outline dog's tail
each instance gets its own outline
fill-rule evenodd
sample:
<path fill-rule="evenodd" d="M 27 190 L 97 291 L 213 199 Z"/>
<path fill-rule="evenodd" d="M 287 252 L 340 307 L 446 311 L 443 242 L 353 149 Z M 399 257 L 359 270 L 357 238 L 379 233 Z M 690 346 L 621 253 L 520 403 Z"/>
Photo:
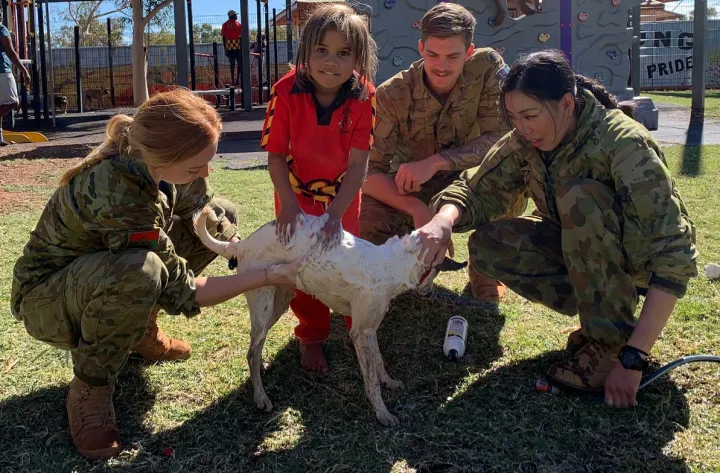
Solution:
<path fill-rule="evenodd" d="M 194 220 L 194 228 L 199 238 L 207 248 L 229 260 L 234 256 L 230 249 L 230 243 L 220 241 L 214 238 L 209 232 L 206 225 L 206 220 L 213 212 L 210 207 L 206 206 L 196 217 Z"/>

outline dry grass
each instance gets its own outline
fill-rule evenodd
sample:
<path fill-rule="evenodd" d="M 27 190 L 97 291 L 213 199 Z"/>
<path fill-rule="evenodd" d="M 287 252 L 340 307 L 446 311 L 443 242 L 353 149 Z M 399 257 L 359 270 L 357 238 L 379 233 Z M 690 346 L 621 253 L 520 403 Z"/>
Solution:
<path fill-rule="evenodd" d="M 132 359 L 122 374 L 114 402 L 126 450 L 118 460 L 90 464 L 76 455 L 68 432 L 64 403 L 67 383 L 73 375 L 63 353 L 32 340 L 8 312 L 11 268 L 40 212 L 38 206 L 30 211 L 0 216 L 2 308 L 0 328 L 0 472 L 120 471 L 207 472 L 263 471 L 282 472 L 455 472 L 464 471 L 515 472 L 720 472 L 720 388 L 718 367 L 698 364 L 680 368 L 640 393 L 640 406 L 632 410 L 615 410 L 590 400 L 537 394 L 533 387 L 536 377 L 561 357 L 565 329 L 576 322 L 512 295 L 496 309 L 461 297 L 468 281 L 464 273 L 443 274 L 438 281 L 438 297 L 431 301 L 406 294 L 394 301 L 378 336 L 391 375 L 404 379 L 407 391 L 383 394 L 390 409 L 402 423 L 393 429 L 381 428 L 364 396 L 363 381 L 341 317 L 335 317 L 326 351 L 332 371 L 326 376 L 306 374 L 299 366 L 297 346 L 292 337 L 295 318 L 287 313 L 269 335 L 264 355 L 271 365 L 263 380 L 276 409 L 270 414 L 255 410 L 245 357 L 250 323 L 243 297 L 209 309 L 195 319 L 160 317 L 165 331 L 193 342 L 193 357 L 185 363 L 151 366 Z M 690 353 L 720 353 L 720 287 L 702 276 L 692 281 L 688 296 L 683 299 L 652 354 L 660 364 Z M 673 171 L 698 228 L 701 263 L 720 262 L 720 217 L 716 185 L 720 176 L 719 147 L 707 146 L 682 165 L 683 147 L 669 150 Z M 243 237 L 272 217 L 271 184 L 266 171 L 229 171 L 216 164 L 211 180 L 217 192 L 240 204 Z M 443 361 L 441 350 L 446 320 L 455 313 L 467 316 L 470 325 L 468 354 L 456 365 Z M 454 235 L 458 258 L 466 258 L 466 235 Z M 218 260 L 209 267 L 208 274 L 227 274 L 226 266 Z M 695 177 L 682 176 L 681 169 L 696 169 Z"/>

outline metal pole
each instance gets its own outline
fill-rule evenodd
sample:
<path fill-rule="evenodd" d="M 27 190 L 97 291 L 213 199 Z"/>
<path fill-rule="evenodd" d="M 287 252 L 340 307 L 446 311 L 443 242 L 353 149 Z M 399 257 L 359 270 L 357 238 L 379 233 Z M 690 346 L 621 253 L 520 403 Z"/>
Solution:
<path fill-rule="evenodd" d="M 268 86 L 266 94 L 266 101 L 269 102 L 270 98 L 269 93 L 270 95 L 270 48 L 266 46 L 266 55 L 265 59 L 266 69 L 266 79 L 268 83 Z M 265 0 L 265 29 L 266 41 L 270 41 L 269 26 L 269 10 L 267 0 Z"/>
<path fill-rule="evenodd" d="M 43 117 L 45 121 L 49 120 L 48 95 L 47 67 L 46 62 L 45 33 L 45 26 L 42 3 L 42 0 L 37 0 L 38 10 L 39 39 L 40 43 L 40 64 L 41 68 L 40 70 L 42 90 L 43 100 Z"/>
<path fill-rule="evenodd" d="M 111 20 L 109 17 L 107 20 L 108 48 L 108 51 L 110 83 L 111 103 L 114 108 L 116 105 L 115 87 L 114 78 L 113 52 L 112 35 L 112 31 Z"/>
<path fill-rule="evenodd" d="M 192 13 L 192 5 L 191 0 L 187 0 L 187 10 L 188 22 L 189 38 L 190 60 L 191 89 L 196 91 L 196 82 L 195 59 L 194 36 L 194 29 Z"/>
<path fill-rule="evenodd" d="M 262 105 L 263 101 L 263 97 L 262 84 L 263 80 L 262 65 L 262 44 L 261 40 L 262 26 L 261 1 L 257 0 L 257 29 L 256 40 L 257 48 L 260 52 L 258 56 L 252 56 L 257 57 L 258 61 L 258 104 Z"/>
<path fill-rule="evenodd" d="M 240 0 L 240 6 L 242 29 L 242 37 L 245 41 L 241 41 L 242 55 L 246 58 L 250 58 L 250 31 L 248 9 L 249 0 Z M 248 110 L 252 109 L 252 98 L 250 66 L 251 60 L 242 63 L 242 107 L 244 110 Z"/>
<path fill-rule="evenodd" d="M 75 56 L 76 87 L 77 99 L 78 113 L 83 113 L 82 86 L 81 69 L 79 44 L 80 42 L 79 27 L 75 25 L 74 30 Z"/>
<path fill-rule="evenodd" d="M 273 8 L 273 33 L 274 39 L 273 37 L 274 49 L 274 70 L 275 76 L 274 81 L 277 82 L 279 78 L 278 63 L 278 54 L 277 31 L 277 17 L 276 8 Z"/>
<path fill-rule="evenodd" d="M 187 88 L 189 75 L 188 66 L 188 47 L 186 25 L 186 15 L 185 6 L 186 4 L 184 0 L 174 0 L 175 39 L 176 53 L 177 77 L 176 82 L 181 86 Z"/>
<path fill-rule="evenodd" d="M 218 45 L 215 40 L 213 43 L 213 60 L 214 80 L 215 88 L 217 91 L 220 87 L 219 71 L 218 54 Z M 220 101 L 220 97 L 216 95 L 216 107 L 219 107 Z"/>
<path fill-rule="evenodd" d="M 707 15 L 708 11 L 707 4 L 707 0 L 695 0 L 694 19 L 693 46 L 692 96 L 691 112 L 695 114 L 702 114 L 704 111 L 705 99 L 704 95 L 705 89 L 706 49 L 706 36 L 708 25 Z"/>
<path fill-rule="evenodd" d="M 49 10 L 49 3 L 45 3 L 46 11 L 47 36 L 48 50 L 49 65 L 50 75 L 50 101 L 52 108 L 52 125 L 54 129 L 56 126 L 56 122 L 55 89 L 54 75 L 53 58 L 51 39 L 50 19 Z"/>
<path fill-rule="evenodd" d="M 634 96 L 640 96 L 640 85 L 641 81 L 640 72 L 640 48 L 641 26 L 641 7 L 637 6 L 632 8 L 632 22 L 634 41 L 632 46 L 631 79 L 632 87 L 634 91 Z"/>
<path fill-rule="evenodd" d="M 291 0 L 286 0 L 286 12 L 287 46 L 287 63 L 293 63 L 294 61 L 292 33 L 293 27 L 293 19 L 291 9 Z"/>
<path fill-rule="evenodd" d="M 39 97 L 40 95 L 40 80 L 38 70 L 36 49 L 37 51 L 36 24 L 35 9 L 36 7 L 34 2 L 30 2 L 28 5 L 29 13 L 29 21 L 31 37 L 31 48 L 30 55 L 32 71 L 33 106 L 35 126 L 39 129 L 41 126 L 41 110 Z"/>

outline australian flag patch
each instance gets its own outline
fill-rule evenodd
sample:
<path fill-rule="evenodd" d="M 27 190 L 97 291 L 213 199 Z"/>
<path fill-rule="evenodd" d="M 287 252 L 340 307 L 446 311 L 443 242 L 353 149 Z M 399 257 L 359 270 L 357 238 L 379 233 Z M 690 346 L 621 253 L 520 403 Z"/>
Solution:
<path fill-rule="evenodd" d="M 510 69 L 508 65 L 504 65 L 501 69 L 497 71 L 497 75 L 500 79 L 501 80 L 505 80 L 510 70 Z"/>

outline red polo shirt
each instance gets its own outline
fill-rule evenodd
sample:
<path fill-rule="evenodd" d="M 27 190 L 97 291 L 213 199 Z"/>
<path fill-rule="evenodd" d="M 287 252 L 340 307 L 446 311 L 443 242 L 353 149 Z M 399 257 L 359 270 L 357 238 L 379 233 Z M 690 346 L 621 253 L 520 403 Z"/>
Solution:
<path fill-rule="evenodd" d="M 350 149 L 369 150 L 372 144 L 372 136 L 375 120 L 375 89 L 370 85 L 370 98 L 361 102 L 359 91 L 352 88 L 352 78 L 341 88 L 335 101 L 326 111 L 321 107 L 312 91 L 303 93 L 296 85 L 295 68 L 274 85 L 271 98 L 268 104 L 262 133 L 261 146 L 265 151 L 286 155 L 290 170 L 290 180 L 295 192 L 328 204 L 337 193 L 348 166 Z"/>
<path fill-rule="evenodd" d="M 237 20 L 233 20 L 229 19 L 222 25 L 221 32 L 221 36 L 225 37 L 226 40 L 235 40 L 241 38 L 241 31 L 242 31 L 240 22 Z"/>

